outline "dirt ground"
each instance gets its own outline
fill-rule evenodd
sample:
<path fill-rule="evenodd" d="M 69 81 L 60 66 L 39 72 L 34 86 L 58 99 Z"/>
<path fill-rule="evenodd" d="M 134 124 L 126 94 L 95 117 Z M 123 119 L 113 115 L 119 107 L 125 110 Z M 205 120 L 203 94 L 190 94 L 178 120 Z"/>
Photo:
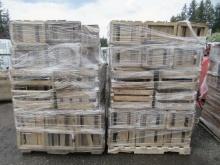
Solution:
<path fill-rule="evenodd" d="M 189 156 L 185 156 L 176 154 L 154 155 L 139 155 L 129 154 L 107 155 L 108 154 L 100 155 L 80 154 L 58 155 L 51 155 L 44 153 L 34 153 L 22 155 L 16 147 L 15 128 L 14 123 L 13 112 L 11 103 L 0 103 L 0 165 L 82 165 L 93 165 L 91 164 L 99 165 L 119 165 L 123 164 L 130 165 L 190 165 L 220 165 L 220 144 L 200 126 L 196 126 L 193 134 L 192 141 L 192 154 Z"/>

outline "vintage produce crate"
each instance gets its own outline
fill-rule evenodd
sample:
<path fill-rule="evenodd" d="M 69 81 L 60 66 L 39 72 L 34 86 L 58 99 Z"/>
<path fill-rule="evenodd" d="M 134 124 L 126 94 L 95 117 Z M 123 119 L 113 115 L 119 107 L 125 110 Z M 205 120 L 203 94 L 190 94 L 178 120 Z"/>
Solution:
<path fill-rule="evenodd" d="M 46 42 L 46 38 L 45 25 L 43 21 L 12 21 L 10 24 L 10 33 L 11 39 L 13 43 L 22 43 L 29 44 L 27 43 L 36 44 L 44 43 Z"/>
<path fill-rule="evenodd" d="M 46 39 L 47 43 L 53 44 L 64 43 L 75 43 L 80 42 L 81 34 L 81 22 L 77 21 L 70 21 L 52 20 L 50 21 L 46 21 L 45 23 Z"/>

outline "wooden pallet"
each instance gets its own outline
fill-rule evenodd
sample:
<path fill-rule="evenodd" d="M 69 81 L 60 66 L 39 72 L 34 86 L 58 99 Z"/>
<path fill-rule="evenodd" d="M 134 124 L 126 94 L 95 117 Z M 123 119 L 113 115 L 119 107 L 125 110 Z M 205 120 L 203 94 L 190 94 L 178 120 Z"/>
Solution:
<path fill-rule="evenodd" d="M 164 154 L 172 152 L 173 153 L 177 153 L 181 155 L 190 155 L 191 151 L 191 147 L 190 146 L 182 147 L 177 146 L 169 147 L 156 147 L 144 146 L 142 147 L 117 147 L 110 149 L 108 149 L 108 153 L 111 154 L 126 153 L 143 154 Z"/>

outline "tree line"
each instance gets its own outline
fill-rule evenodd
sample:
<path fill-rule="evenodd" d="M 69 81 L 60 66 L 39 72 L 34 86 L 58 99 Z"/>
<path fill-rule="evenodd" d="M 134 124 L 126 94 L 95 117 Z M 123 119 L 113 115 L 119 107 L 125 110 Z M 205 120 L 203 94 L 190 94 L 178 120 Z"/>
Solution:
<path fill-rule="evenodd" d="M 220 32 L 220 3 L 219 3 L 215 6 L 212 4 L 210 0 L 202 0 L 198 3 L 196 0 L 192 0 L 190 4 L 189 5 L 185 4 L 184 5 L 182 8 L 181 12 L 175 16 L 172 16 L 170 20 L 171 22 L 175 22 L 184 20 L 188 20 L 192 22 L 199 23 L 207 23 L 212 30 L 212 32 Z"/>
<path fill-rule="evenodd" d="M 0 39 L 7 39 L 11 38 L 9 36 L 9 14 L 8 10 L 7 10 L 2 7 L 2 4 L 0 0 Z"/>

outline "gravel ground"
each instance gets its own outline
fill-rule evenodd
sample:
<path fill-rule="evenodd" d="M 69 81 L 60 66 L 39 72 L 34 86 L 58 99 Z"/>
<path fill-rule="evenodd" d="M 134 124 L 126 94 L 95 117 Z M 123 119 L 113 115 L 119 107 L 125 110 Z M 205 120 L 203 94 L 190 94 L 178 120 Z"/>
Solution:
<path fill-rule="evenodd" d="M 12 103 L 1 103 L 0 106 L 0 165 L 78 165 L 83 164 L 88 165 L 92 164 L 101 165 L 106 165 L 110 164 L 115 165 L 119 165 L 123 164 L 130 165 L 190 165 L 220 165 L 220 144 L 200 126 L 196 126 L 193 134 L 192 141 L 192 154 L 189 156 L 185 156 L 176 154 L 154 155 L 139 155 L 129 154 L 107 155 L 108 154 L 101 155 L 79 154 L 57 155 L 51 155 L 44 153 L 34 153 L 22 155 L 16 147 L 15 129 L 13 116 Z"/>

